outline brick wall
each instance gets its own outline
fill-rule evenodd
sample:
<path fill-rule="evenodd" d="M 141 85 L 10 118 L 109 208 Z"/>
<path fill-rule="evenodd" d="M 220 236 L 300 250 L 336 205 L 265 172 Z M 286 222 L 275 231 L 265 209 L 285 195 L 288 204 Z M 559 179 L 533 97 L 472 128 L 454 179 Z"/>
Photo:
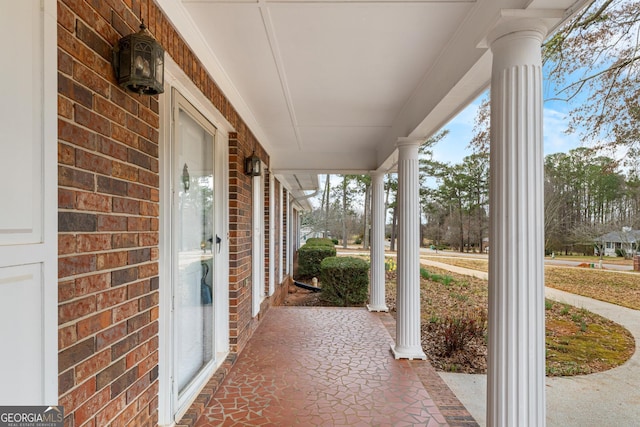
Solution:
<path fill-rule="evenodd" d="M 199 89 L 238 131 L 230 137 L 230 312 L 232 349 L 238 351 L 244 347 L 257 323 L 251 316 L 251 190 L 249 178 L 244 175 L 243 160 L 253 149 L 267 164 L 269 159 L 237 113 L 152 0 L 58 0 L 58 58 L 59 266 L 59 401 L 65 408 L 65 426 L 152 425 L 157 424 L 159 281 L 158 277 L 159 203 L 158 139 L 160 123 L 158 97 L 140 96 L 123 91 L 116 85 L 111 65 L 111 47 L 123 36 L 137 31 L 142 18 L 150 31 Z"/>
<path fill-rule="evenodd" d="M 158 138 L 158 99 L 127 94 L 114 85 L 110 62 L 112 46 L 125 28 L 128 34 L 137 22 L 137 15 L 122 5 L 114 11 L 104 2 L 93 2 L 96 8 L 82 1 L 60 1 L 58 5 L 58 42 L 59 274 L 59 384 L 60 404 L 65 405 L 65 426 L 131 425 L 153 425 L 157 424 L 158 362 L 158 215 L 159 211 Z"/>

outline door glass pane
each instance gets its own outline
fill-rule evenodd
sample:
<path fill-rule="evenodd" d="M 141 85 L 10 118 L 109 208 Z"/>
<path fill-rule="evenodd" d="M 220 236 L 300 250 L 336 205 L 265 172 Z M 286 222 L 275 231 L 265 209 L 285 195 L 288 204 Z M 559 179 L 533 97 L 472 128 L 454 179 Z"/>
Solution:
<path fill-rule="evenodd" d="M 174 172 L 175 203 L 174 208 L 174 249 L 175 259 L 174 270 L 177 276 L 174 280 L 177 358 L 177 379 L 179 393 L 183 390 L 204 366 L 213 359 L 213 252 L 215 248 L 215 239 L 213 227 L 213 189 L 213 136 L 185 112 L 180 110 L 178 123 Z"/>

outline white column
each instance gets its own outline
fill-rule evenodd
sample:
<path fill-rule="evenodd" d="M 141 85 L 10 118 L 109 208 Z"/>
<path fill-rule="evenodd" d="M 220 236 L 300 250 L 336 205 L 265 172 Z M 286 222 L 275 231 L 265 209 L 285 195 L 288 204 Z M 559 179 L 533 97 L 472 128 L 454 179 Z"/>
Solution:
<path fill-rule="evenodd" d="M 420 314 L 420 276 L 419 239 L 420 215 L 419 211 L 418 148 L 421 140 L 406 138 L 399 138 L 397 144 L 399 152 L 398 169 L 398 214 L 397 289 L 396 304 L 397 308 L 396 331 L 396 343 L 391 349 L 396 359 L 427 359 L 421 345 Z"/>
<path fill-rule="evenodd" d="M 388 312 L 389 310 L 386 304 L 385 297 L 385 217 L 384 194 L 384 173 L 377 171 L 372 174 L 372 218 L 370 256 L 371 260 L 371 281 L 370 304 L 366 305 L 369 311 Z"/>
<path fill-rule="evenodd" d="M 544 301 L 543 132 L 541 58 L 541 45 L 546 29 L 539 20 L 512 20 L 498 28 L 489 39 L 493 57 L 491 93 L 490 200 L 489 318 L 487 415 L 487 425 L 494 427 L 508 426 L 535 427 L 545 426 L 545 334 Z"/>

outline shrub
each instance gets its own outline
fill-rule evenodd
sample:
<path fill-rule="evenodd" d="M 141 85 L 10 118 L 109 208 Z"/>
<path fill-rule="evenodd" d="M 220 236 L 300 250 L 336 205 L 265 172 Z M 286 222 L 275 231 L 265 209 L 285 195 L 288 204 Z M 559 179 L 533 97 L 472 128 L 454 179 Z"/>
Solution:
<path fill-rule="evenodd" d="M 320 273 L 320 267 L 322 260 L 328 257 L 334 257 L 336 254 L 336 250 L 333 245 L 329 246 L 320 244 L 306 244 L 298 249 L 298 276 L 306 278 L 313 277 L 319 277 Z"/>
<path fill-rule="evenodd" d="M 331 239 L 333 244 L 336 245 L 340 244 L 339 243 L 339 240 L 334 238 L 332 239 Z"/>
<path fill-rule="evenodd" d="M 468 342 L 477 337 L 482 337 L 486 331 L 487 323 L 486 315 L 481 312 L 474 315 L 466 314 L 460 317 L 447 317 L 440 322 L 442 338 L 444 343 L 444 356 L 450 356 L 457 351 L 461 350 Z"/>
<path fill-rule="evenodd" d="M 344 306 L 361 305 L 366 301 L 368 296 L 369 278 L 368 276 L 369 264 L 365 261 L 361 259 L 352 257 L 330 257 L 323 260 L 320 267 L 320 279 L 322 283 L 322 291 L 321 295 L 322 299 L 338 306 Z"/>
<path fill-rule="evenodd" d="M 334 243 L 331 239 L 327 238 L 309 238 L 308 240 L 307 238 L 305 245 L 316 246 L 334 246 Z"/>

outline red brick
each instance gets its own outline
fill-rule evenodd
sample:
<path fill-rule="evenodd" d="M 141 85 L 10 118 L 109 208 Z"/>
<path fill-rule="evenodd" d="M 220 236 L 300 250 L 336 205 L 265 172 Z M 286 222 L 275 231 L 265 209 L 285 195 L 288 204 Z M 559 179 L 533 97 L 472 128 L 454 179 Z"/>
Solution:
<path fill-rule="evenodd" d="M 158 333 L 158 322 L 154 320 L 149 324 L 140 330 L 138 332 L 140 342 L 143 342 L 153 338 L 153 339 L 157 339 Z M 150 318 L 151 316 L 151 310 L 150 312 Z"/>
<path fill-rule="evenodd" d="M 145 280 L 134 283 L 127 286 L 127 298 L 132 299 L 148 293 L 150 292 L 150 280 Z"/>
<path fill-rule="evenodd" d="M 96 386 L 98 390 L 106 386 L 124 373 L 126 369 L 125 366 L 125 361 L 126 360 L 122 359 L 115 362 L 106 368 L 100 371 L 96 376 Z M 109 355 L 110 360 L 113 360 L 111 348 L 104 351 L 106 351 Z"/>
<path fill-rule="evenodd" d="M 128 268 L 119 270 L 111 272 L 113 286 L 117 286 L 123 284 L 132 282 L 138 279 L 138 270 L 135 266 Z"/>
<path fill-rule="evenodd" d="M 135 366 L 117 379 L 111 384 L 111 398 L 114 398 L 124 391 L 134 383 L 137 379 L 137 374 L 138 370 Z"/>
<path fill-rule="evenodd" d="M 138 116 L 142 121 L 146 123 L 155 128 L 159 128 L 159 115 L 146 108 L 140 108 Z"/>
<path fill-rule="evenodd" d="M 98 292 L 107 289 L 111 286 L 111 273 L 102 273 L 89 276 L 82 277 L 75 280 L 75 284 L 76 294 L 78 296 L 86 295 Z"/>
<path fill-rule="evenodd" d="M 104 407 L 105 407 L 110 400 L 110 393 L 108 389 L 104 389 L 91 397 L 90 399 L 75 411 L 74 418 L 76 425 L 81 425 L 91 418 L 99 411 Z"/>
<path fill-rule="evenodd" d="M 110 175 L 112 172 L 112 167 L 111 160 L 106 158 L 84 150 L 76 150 L 76 155 L 75 164 L 78 168 L 93 172 L 96 172 L 105 175 Z"/>
<path fill-rule="evenodd" d="M 104 135 L 109 136 L 111 132 L 111 128 L 109 120 L 101 116 L 100 116 L 88 109 L 76 104 L 74 107 L 75 115 L 74 113 L 74 118 L 77 123 Z"/>
<path fill-rule="evenodd" d="M 96 254 L 96 266 L 98 270 L 111 269 L 127 265 L 127 260 L 128 256 L 127 252 L 113 252 L 109 253 Z"/>
<path fill-rule="evenodd" d="M 58 163 L 71 166 L 75 165 L 75 150 L 72 146 L 62 143 L 58 143 Z"/>
<path fill-rule="evenodd" d="M 96 234 L 77 234 L 77 252 L 88 252 L 105 251 L 111 249 L 111 234 Z"/>
<path fill-rule="evenodd" d="M 107 311 L 97 314 L 88 318 L 84 319 L 78 321 L 77 328 L 78 339 L 82 339 L 89 336 L 110 326 L 111 324 L 111 313 Z M 99 302 L 100 297 L 101 293 L 98 297 Z M 98 308 L 99 311 L 102 308 Z"/>
<path fill-rule="evenodd" d="M 136 365 L 141 361 L 149 356 L 151 350 L 149 342 L 146 342 L 127 354 L 125 358 L 126 362 L 126 368 L 129 369 Z M 142 375 L 150 369 L 139 369 L 140 376 Z"/>
<path fill-rule="evenodd" d="M 150 196 L 150 187 L 145 186 L 130 182 L 127 187 L 127 196 L 133 198 L 141 199 L 145 200 L 149 200 Z"/>
<path fill-rule="evenodd" d="M 111 62 L 111 57 L 112 47 L 91 28 L 86 25 L 81 21 L 77 20 L 76 23 L 76 37 L 87 45 L 91 49 L 106 60 Z M 93 22 L 97 22 L 97 18 L 96 20 Z"/>
<path fill-rule="evenodd" d="M 62 26 L 65 29 L 70 32 L 74 32 L 74 26 L 75 22 L 74 15 L 63 3 L 58 2 L 57 13 L 57 20 L 58 24 Z"/>
<path fill-rule="evenodd" d="M 58 311 L 58 321 L 60 325 L 70 321 L 80 318 L 96 311 L 96 301 L 94 296 L 90 296 L 85 298 L 60 305 Z"/>
<path fill-rule="evenodd" d="M 147 154 L 153 158 L 157 158 L 158 156 L 159 149 L 158 148 L 158 144 L 141 137 L 139 138 L 138 149 L 143 152 Z"/>
<path fill-rule="evenodd" d="M 149 374 L 143 376 L 137 381 L 128 389 L 126 394 L 128 402 L 132 402 L 140 395 L 149 387 L 151 382 Z"/>
<path fill-rule="evenodd" d="M 128 218 L 126 216 L 106 215 L 98 215 L 97 220 L 97 231 L 127 231 Z"/>
<path fill-rule="evenodd" d="M 140 233 L 139 236 L 139 242 L 140 246 L 157 246 L 159 243 L 159 237 L 158 233 Z"/>
<path fill-rule="evenodd" d="M 91 108 L 93 101 L 93 95 L 91 91 L 78 84 L 62 73 L 58 73 L 58 93 L 79 104 L 83 105 L 88 108 Z"/>
<path fill-rule="evenodd" d="M 137 403 L 133 402 L 115 419 L 113 421 L 110 427 L 128 427 L 134 425 L 138 425 L 133 419 L 137 413 Z"/>
<path fill-rule="evenodd" d="M 140 202 L 141 201 L 127 198 L 113 197 L 113 212 L 122 213 L 126 213 L 132 215 L 138 215 L 140 212 Z"/>
<path fill-rule="evenodd" d="M 127 297 L 127 291 L 126 287 L 118 287 L 105 292 L 103 292 L 97 295 L 97 309 L 102 310 L 116 305 L 126 301 Z M 108 317 L 111 318 L 111 312 Z"/>
<path fill-rule="evenodd" d="M 151 167 L 153 158 L 150 156 L 134 149 L 130 149 L 128 156 L 128 161 L 134 164 L 146 169 L 151 170 Z"/>
<path fill-rule="evenodd" d="M 109 177 L 105 176 L 98 176 L 97 181 L 97 188 L 98 192 L 110 194 L 120 196 L 127 196 L 127 182 Z"/>
<path fill-rule="evenodd" d="M 118 233 L 112 235 L 112 247 L 115 249 L 119 249 L 137 247 L 139 246 L 139 239 L 137 233 Z"/>
<path fill-rule="evenodd" d="M 127 116 L 126 127 L 131 131 L 136 134 L 148 139 L 153 139 L 153 129 L 148 124 L 141 120 L 129 114 Z"/>
<path fill-rule="evenodd" d="M 127 223 L 127 231 L 150 231 L 150 218 L 133 217 L 129 217 Z"/>
<path fill-rule="evenodd" d="M 113 172 L 112 176 L 123 179 L 129 181 L 138 181 L 138 169 L 134 166 L 127 164 L 119 162 L 113 161 L 112 164 L 112 168 Z"/>
<path fill-rule="evenodd" d="M 76 239 L 74 235 L 70 234 L 58 234 L 58 255 L 66 255 L 71 254 L 76 252 Z"/>
<path fill-rule="evenodd" d="M 138 302 L 134 300 L 135 301 L 130 301 L 113 308 L 113 321 L 116 323 L 129 318 L 138 313 Z"/>
<path fill-rule="evenodd" d="M 75 145 L 81 147 L 91 150 L 95 150 L 96 145 L 95 142 L 95 135 L 89 131 L 80 127 L 73 123 L 63 120 L 58 120 L 58 138 L 63 141 L 66 141 Z"/>
<path fill-rule="evenodd" d="M 126 322 L 122 322 L 104 331 L 100 332 L 96 336 L 96 350 L 99 351 L 116 342 L 125 336 L 126 336 Z"/>
<path fill-rule="evenodd" d="M 110 99 L 117 105 L 121 107 L 125 110 L 134 115 L 138 114 L 139 105 L 128 93 L 118 89 L 113 85 L 110 95 Z"/>
<path fill-rule="evenodd" d="M 107 367 L 111 362 L 111 351 L 107 349 L 95 355 L 89 359 L 79 364 L 75 368 L 75 378 L 76 382 L 81 382 L 90 377 L 96 375 L 100 371 Z"/>
<path fill-rule="evenodd" d="M 131 333 L 140 329 L 149 324 L 150 320 L 150 316 L 149 312 L 142 312 L 142 313 L 131 318 L 127 322 L 127 329 L 129 333 Z M 139 307 L 137 311 L 142 311 Z"/>
<path fill-rule="evenodd" d="M 68 393 L 60 397 L 58 404 L 64 406 L 65 410 L 65 414 L 71 413 L 96 392 L 96 383 L 95 378 L 89 378 L 89 379 L 72 390 Z"/>
<path fill-rule="evenodd" d="M 109 95 L 110 85 L 106 79 L 107 75 L 101 75 L 80 63 L 75 63 L 73 72 L 73 76 L 76 81 L 100 95 L 106 97 Z"/>
<path fill-rule="evenodd" d="M 72 346 L 67 348 L 59 353 L 58 358 L 58 363 L 59 373 L 79 363 L 93 355 L 95 351 L 95 341 L 92 337 L 77 343 Z"/>
<path fill-rule="evenodd" d="M 101 135 L 96 136 L 98 151 L 106 155 L 119 160 L 126 161 L 128 157 L 128 148 L 124 145 Z"/>
<path fill-rule="evenodd" d="M 158 275 L 158 264 L 156 263 L 151 263 L 147 264 L 141 265 L 138 268 L 138 277 L 142 279 L 142 278 L 146 278 Z"/>
<path fill-rule="evenodd" d="M 99 114 L 104 116 L 114 122 L 120 125 L 124 126 L 126 119 L 126 115 L 125 111 L 115 104 L 104 98 L 98 96 L 94 98 L 94 111 Z"/>
<path fill-rule="evenodd" d="M 151 202 L 147 202 L 144 201 L 140 202 L 140 214 L 145 216 L 149 216 L 158 217 L 159 215 L 159 204 Z"/>
<path fill-rule="evenodd" d="M 59 116 L 63 117 L 67 119 L 72 119 L 73 115 L 73 103 L 68 99 L 64 97 L 59 95 L 57 98 L 58 112 Z"/>
<path fill-rule="evenodd" d="M 91 173 L 62 166 L 58 166 L 58 182 L 59 186 L 79 188 L 86 190 L 94 190 L 95 186 L 95 175 Z"/>
<path fill-rule="evenodd" d="M 145 262 L 150 261 L 151 257 L 149 248 L 145 248 L 139 249 L 129 251 L 128 256 L 128 265 L 140 264 Z"/>
<path fill-rule="evenodd" d="M 96 267 L 96 260 L 95 255 L 91 254 L 87 255 L 77 255 L 66 257 L 60 257 L 58 260 L 58 277 L 62 278 L 84 273 L 95 271 Z"/>
<path fill-rule="evenodd" d="M 159 301 L 157 292 L 152 293 L 154 294 L 146 295 L 144 296 L 139 299 L 139 310 L 142 311 L 146 310 L 154 306 L 157 306 Z"/>
<path fill-rule="evenodd" d="M 76 343 L 78 339 L 77 336 L 76 325 L 74 324 L 65 327 L 59 328 L 58 333 L 58 349 L 62 350 Z"/>
<path fill-rule="evenodd" d="M 158 218 L 151 218 L 150 221 L 150 230 L 153 231 L 159 231 L 159 222 Z"/>
<path fill-rule="evenodd" d="M 123 127 L 113 123 L 111 130 L 112 132 L 110 136 L 115 140 L 123 143 L 131 147 L 137 147 L 138 136 L 133 132 Z"/>
<path fill-rule="evenodd" d="M 123 394 L 110 401 L 105 407 L 105 408 L 96 414 L 96 421 L 97 425 L 101 426 L 105 426 L 109 425 L 111 420 L 115 418 L 118 413 L 126 406 L 126 396 Z"/>
<path fill-rule="evenodd" d="M 75 385 L 74 380 L 75 376 L 73 368 L 66 371 L 66 372 L 59 374 L 58 379 L 58 393 L 63 394 L 70 390 Z"/>
<path fill-rule="evenodd" d="M 111 197 L 109 196 L 100 194 L 83 192 L 76 192 L 76 205 L 78 210 L 100 212 L 107 212 L 111 211 Z"/>

